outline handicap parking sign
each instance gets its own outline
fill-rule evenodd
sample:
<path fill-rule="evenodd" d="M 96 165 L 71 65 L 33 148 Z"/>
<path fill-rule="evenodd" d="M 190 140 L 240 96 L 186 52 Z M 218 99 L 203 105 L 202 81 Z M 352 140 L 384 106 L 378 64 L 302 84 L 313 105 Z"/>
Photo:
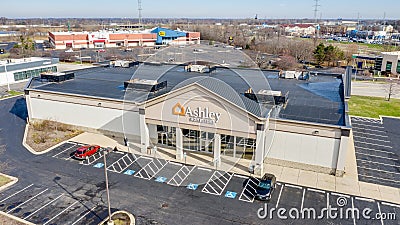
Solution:
<path fill-rule="evenodd" d="M 101 168 L 105 165 L 102 163 L 98 163 L 93 166 L 96 168 Z"/>
<path fill-rule="evenodd" d="M 194 184 L 190 183 L 187 187 L 187 189 L 194 190 L 196 190 L 198 188 L 198 184 Z"/>
<path fill-rule="evenodd" d="M 225 197 L 234 199 L 236 197 L 237 193 L 235 192 L 227 191 L 225 195 Z"/>
<path fill-rule="evenodd" d="M 160 177 L 162 176 L 156 178 L 158 179 L 154 180 L 157 182 L 163 183 L 168 179 L 165 177 Z"/>
<path fill-rule="evenodd" d="M 129 170 L 129 169 L 125 171 L 124 174 L 127 175 L 132 175 L 136 172 L 133 170 Z"/>

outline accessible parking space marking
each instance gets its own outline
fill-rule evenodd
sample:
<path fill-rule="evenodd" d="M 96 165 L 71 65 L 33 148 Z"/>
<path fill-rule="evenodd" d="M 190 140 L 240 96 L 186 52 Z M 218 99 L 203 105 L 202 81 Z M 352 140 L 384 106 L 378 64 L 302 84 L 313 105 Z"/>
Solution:
<path fill-rule="evenodd" d="M 127 175 L 132 175 L 136 172 L 133 170 L 129 170 L 129 169 L 125 171 L 124 174 Z"/>
<path fill-rule="evenodd" d="M 131 165 L 137 160 L 137 158 L 134 154 L 128 153 L 126 154 L 125 154 L 118 160 L 110 165 L 107 169 L 114 172 L 120 173 L 122 172 Z"/>
<path fill-rule="evenodd" d="M 198 184 L 195 184 L 191 183 L 187 185 L 187 189 L 194 190 L 196 190 L 198 188 Z"/>
<path fill-rule="evenodd" d="M 82 160 L 81 164 L 86 165 L 90 165 L 92 164 L 98 160 L 102 158 L 105 153 L 104 149 L 100 148 L 102 149 L 93 155 L 89 157 L 83 161 Z"/>
<path fill-rule="evenodd" d="M 258 178 L 253 177 L 249 177 L 246 184 L 243 189 L 241 195 L 239 196 L 239 200 L 252 203 L 254 200 L 256 193 L 256 188 L 258 185 L 260 181 Z"/>
<path fill-rule="evenodd" d="M 225 197 L 233 199 L 236 198 L 237 193 L 235 192 L 227 191 L 225 195 Z"/>
<path fill-rule="evenodd" d="M 178 163 L 170 162 L 162 168 L 157 174 L 158 175 L 154 177 L 157 179 L 159 178 L 157 177 L 163 177 L 167 179 L 163 182 L 167 182 L 170 179 L 181 169 L 183 165 Z"/>
<path fill-rule="evenodd" d="M 202 192 L 215 195 L 221 195 L 223 192 L 225 188 L 231 179 L 233 175 L 232 173 L 216 171 L 214 171 L 214 172 L 202 190 Z"/>
<path fill-rule="evenodd" d="M 135 177 L 138 177 L 144 179 L 149 180 L 155 176 L 164 166 L 168 164 L 168 161 L 163 159 L 155 158 L 151 161 L 139 171 L 135 175 Z"/>
<path fill-rule="evenodd" d="M 189 166 L 183 165 L 174 175 L 169 181 L 167 184 L 174 186 L 180 186 L 183 182 L 195 168 L 195 166 Z"/>

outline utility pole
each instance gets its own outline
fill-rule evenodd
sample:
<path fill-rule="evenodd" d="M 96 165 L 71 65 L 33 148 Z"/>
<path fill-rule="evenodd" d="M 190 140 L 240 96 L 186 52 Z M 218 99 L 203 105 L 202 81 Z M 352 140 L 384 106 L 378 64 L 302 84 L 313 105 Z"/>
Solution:
<path fill-rule="evenodd" d="M 103 153 L 104 167 L 105 172 L 106 188 L 107 197 L 108 207 L 108 212 L 109 216 L 107 224 L 109 225 L 113 225 L 115 223 L 112 220 L 111 215 L 110 198 L 109 192 L 108 179 L 107 169 L 106 158 L 106 154 L 109 153 L 104 151 Z"/>
<path fill-rule="evenodd" d="M 138 0 L 138 15 L 139 25 L 139 29 L 142 29 L 142 7 L 141 0 Z"/>
<path fill-rule="evenodd" d="M 316 46 L 317 40 L 319 36 L 319 32 L 320 26 L 318 24 L 318 19 L 317 14 L 319 10 L 320 5 L 319 4 L 319 0 L 313 0 L 315 1 L 314 10 L 314 23 L 315 23 L 317 27 L 314 40 L 314 46 Z"/>

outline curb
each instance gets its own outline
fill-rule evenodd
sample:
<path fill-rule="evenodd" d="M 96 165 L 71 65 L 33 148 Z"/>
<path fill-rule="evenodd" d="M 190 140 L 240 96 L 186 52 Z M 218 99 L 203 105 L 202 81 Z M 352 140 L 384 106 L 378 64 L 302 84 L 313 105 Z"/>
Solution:
<path fill-rule="evenodd" d="M 0 175 L 8 178 L 11 179 L 11 182 L 8 183 L 0 187 L 0 191 L 4 191 L 2 190 L 6 189 L 11 186 L 18 182 L 18 178 L 16 177 L 11 176 L 6 174 L 0 173 Z"/>
<path fill-rule="evenodd" d="M 9 99 L 17 97 L 24 96 L 24 94 L 18 94 L 20 95 L 16 95 L 3 98 L 0 98 L 0 101 Z"/>
<path fill-rule="evenodd" d="M 11 219 L 27 225 L 35 225 L 35 224 L 30 222 L 17 217 L 10 214 L 8 214 L 4 212 L 0 211 L 0 215 L 7 217 Z"/>
<path fill-rule="evenodd" d="M 25 127 L 25 129 L 22 144 L 29 152 L 35 155 L 41 155 L 47 153 L 55 148 L 60 146 L 65 143 L 69 141 L 70 139 L 63 141 L 43 151 L 39 152 L 36 151 L 26 143 L 27 134 L 28 134 L 29 123 L 27 123 Z"/>

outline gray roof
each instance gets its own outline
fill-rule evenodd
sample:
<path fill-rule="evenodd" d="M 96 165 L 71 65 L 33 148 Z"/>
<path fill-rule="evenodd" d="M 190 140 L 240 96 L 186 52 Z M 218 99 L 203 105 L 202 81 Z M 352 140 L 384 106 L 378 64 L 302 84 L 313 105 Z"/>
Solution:
<path fill-rule="evenodd" d="M 244 97 L 243 93 L 251 87 L 255 93 L 260 89 L 279 91 L 283 93 L 289 92 L 289 100 L 286 106 L 280 110 L 278 117 L 284 119 L 294 120 L 344 126 L 344 106 L 342 80 L 336 76 L 326 75 L 313 76 L 307 81 L 292 79 L 279 79 L 276 72 L 241 69 L 218 68 L 216 72 L 206 73 L 185 72 L 182 66 L 165 65 L 159 66 L 148 65 L 130 68 L 93 68 L 75 72 L 75 79 L 61 83 L 43 83 L 38 79 L 33 80 L 27 89 L 34 89 L 58 92 L 129 101 L 140 103 L 190 84 L 196 83 L 247 111 L 259 117 L 265 117 L 271 108 L 271 105 L 261 105 L 254 101 Z M 154 94 L 138 90 L 124 90 L 123 83 L 133 78 L 156 80 L 160 82 L 167 81 L 167 88 Z"/>

